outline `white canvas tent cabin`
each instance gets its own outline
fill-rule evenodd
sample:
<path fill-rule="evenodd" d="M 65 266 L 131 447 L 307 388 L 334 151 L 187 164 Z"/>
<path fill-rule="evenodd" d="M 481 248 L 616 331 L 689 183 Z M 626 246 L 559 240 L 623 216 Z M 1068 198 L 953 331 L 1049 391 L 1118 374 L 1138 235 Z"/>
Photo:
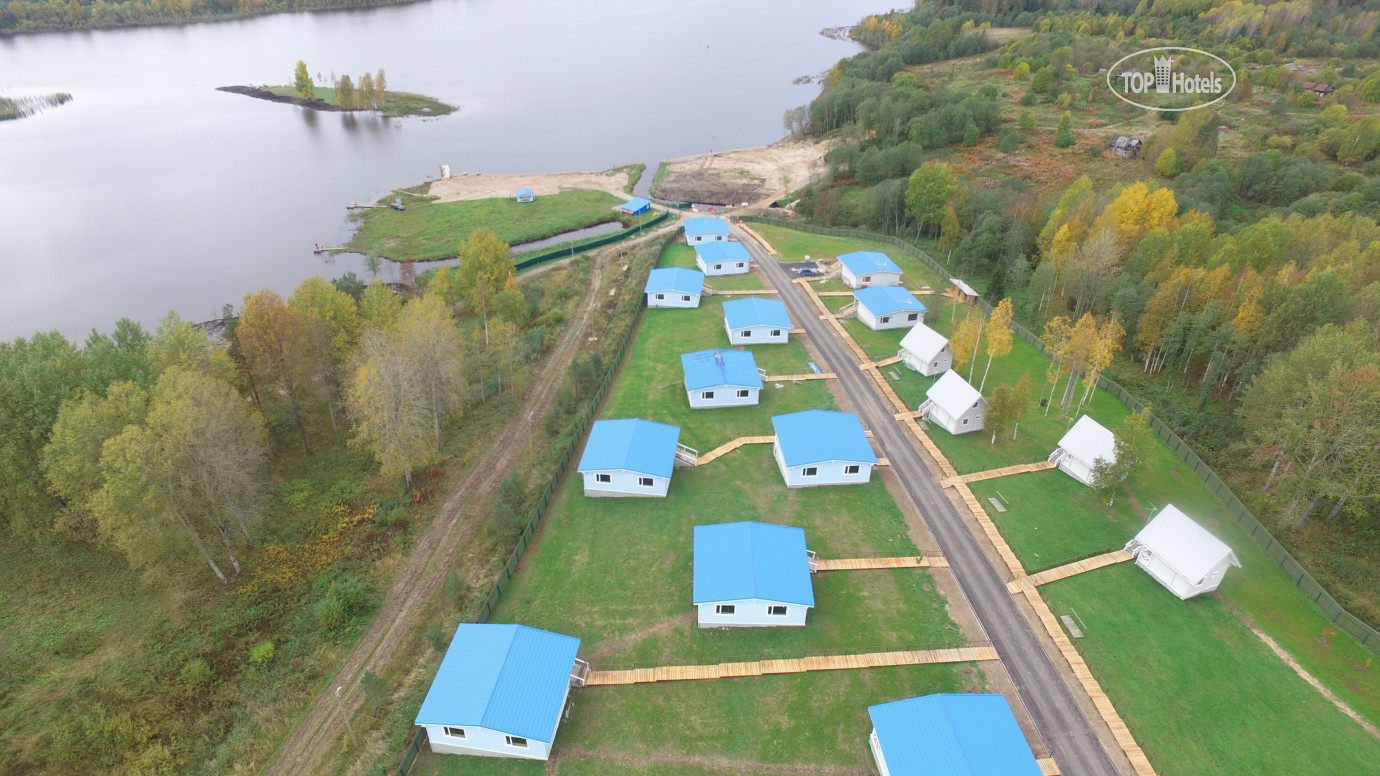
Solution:
<path fill-rule="evenodd" d="M 981 430 L 987 402 L 978 391 L 952 369 L 944 373 L 926 392 L 927 400 L 918 407 L 921 417 L 944 428 L 951 434 L 955 435 Z"/>
<path fill-rule="evenodd" d="M 952 366 L 953 354 L 947 339 L 921 322 L 912 328 L 900 341 L 900 349 L 897 354 L 906 366 L 926 376 L 932 376 L 949 370 Z"/>
<path fill-rule="evenodd" d="M 1087 415 L 1083 415 L 1060 440 L 1058 448 L 1047 458 L 1060 469 L 1085 485 L 1092 485 L 1092 471 L 1098 459 L 1114 465 L 1117 460 L 1114 434 Z"/>
<path fill-rule="evenodd" d="M 1125 547 L 1137 564 L 1182 600 L 1216 590 L 1229 566 L 1242 567 L 1231 548 L 1171 504 L 1165 506 Z"/>

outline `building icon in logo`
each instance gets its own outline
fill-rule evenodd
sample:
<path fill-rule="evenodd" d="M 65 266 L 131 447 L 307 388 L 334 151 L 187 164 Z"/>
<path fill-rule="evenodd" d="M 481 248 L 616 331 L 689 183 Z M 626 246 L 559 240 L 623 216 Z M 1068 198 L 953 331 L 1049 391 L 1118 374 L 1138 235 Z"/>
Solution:
<path fill-rule="evenodd" d="M 1157 93 L 1169 93 L 1171 90 L 1171 58 L 1167 56 L 1155 56 L 1154 64 L 1155 89 Z"/>

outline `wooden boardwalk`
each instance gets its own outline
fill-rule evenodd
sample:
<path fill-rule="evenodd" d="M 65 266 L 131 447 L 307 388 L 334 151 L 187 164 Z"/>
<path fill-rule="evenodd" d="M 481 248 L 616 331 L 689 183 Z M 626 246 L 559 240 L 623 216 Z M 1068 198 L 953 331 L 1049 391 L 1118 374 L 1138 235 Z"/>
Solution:
<path fill-rule="evenodd" d="M 764 382 L 784 382 L 788 381 L 793 382 L 807 380 L 816 380 L 837 379 L 837 374 L 830 372 L 817 374 L 811 373 L 805 374 L 783 375 L 769 375 L 764 378 Z"/>
<path fill-rule="evenodd" d="M 774 256 L 778 253 L 771 244 L 761 236 L 746 223 L 740 221 L 737 226 L 759 243 L 768 254 Z"/>
<path fill-rule="evenodd" d="M 896 666 L 999 660 L 996 650 L 989 646 L 929 650 L 915 650 L 812 657 L 703 665 L 671 666 L 625 670 L 591 671 L 586 680 L 586 687 L 674 681 L 731 678 L 830 670 L 859 669 Z"/>
<path fill-rule="evenodd" d="M 950 565 L 943 556 L 914 556 L 907 557 L 842 558 L 838 559 L 816 559 L 813 563 L 817 572 L 834 571 L 941 567 L 946 568 Z"/>
<path fill-rule="evenodd" d="M 942 487 L 951 487 L 958 484 L 964 484 L 1007 476 L 1016 474 L 1042 471 L 1055 468 L 1055 464 L 1045 461 L 1035 463 L 1015 465 L 991 470 L 946 478 L 940 482 Z"/>
<path fill-rule="evenodd" d="M 995 549 L 1008 569 L 1008 579 L 1019 579 L 1025 576 L 1024 568 L 1014 553 L 1009 547 L 992 521 L 967 485 L 963 483 L 958 483 L 953 487 L 977 521 L 983 532 Z"/>
<path fill-rule="evenodd" d="M 1053 757 L 1037 759 L 1037 763 L 1041 769 L 1043 776 L 1061 776 L 1062 771 Z"/>
<path fill-rule="evenodd" d="M 892 357 L 878 361 L 872 362 L 872 366 L 879 368 L 897 363 L 898 363 L 902 360 L 899 356 Z"/>
<path fill-rule="evenodd" d="M 777 440 L 773 434 L 768 436 L 758 436 L 740 437 L 697 457 L 696 466 L 703 466 L 727 453 L 735 450 L 747 444 L 771 444 Z"/>
<path fill-rule="evenodd" d="M 1124 550 L 1116 550 L 1111 552 L 1077 561 L 1014 580 L 1008 583 L 1008 590 L 1014 594 L 1022 592 L 1026 589 L 1035 587 L 1090 571 L 1132 560 L 1133 556 Z"/>

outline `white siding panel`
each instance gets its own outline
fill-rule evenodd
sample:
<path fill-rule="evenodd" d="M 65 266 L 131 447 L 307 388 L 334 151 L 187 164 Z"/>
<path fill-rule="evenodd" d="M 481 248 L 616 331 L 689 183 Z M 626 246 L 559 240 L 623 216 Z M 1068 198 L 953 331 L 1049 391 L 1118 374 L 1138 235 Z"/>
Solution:
<path fill-rule="evenodd" d="M 759 599 L 746 599 L 742 600 L 700 604 L 697 607 L 699 628 L 732 627 L 760 627 L 805 626 L 809 607 L 796 604 L 787 604 Z M 717 606 L 728 604 L 735 606 L 735 613 L 731 615 L 716 615 Z M 783 615 L 767 615 L 768 606 L 787 606 L 787 613 Z"/>
<path fill-rule="evenodd" d="M 732 345 L 775 344 L 783 344 L 788 342 L 789 336 L 789 328 L 783 327 L 759 326 L 750 326 L 737 329 L 728 329 L 726 320 L 725 325 Z M 750 331 L 751 335 L 747 337 L 742 336 L 744 331 Z M 772 331 L 778 332 L 777 336 L 772 336 Z"/>
<path fill-rule="evenodd" d="M 648 308 L 698 308 L 700 300 L 700 294 L 685 294 L 673 291 L 649 292 L 646 295 Z M 665 298 L 659 299 L 655 298 L 659 294 Z M 688 300 L 683 297 L 689 296 Z"/>
<path fill-rule="evenodd" d="M 480 727 L 465 726 L 466 739 L 453 738 L 444 734 L 442 725 L 426 725 L 430 746 L 433 752 L 445 754 L 456 754 L 477 756 L 545 760 L 549 757 L 550 747 L 547 743 L 529 739 L 527 749 L 509 746 L 506 742 L 504 733 Z"/>
<path fill-rule="evenodd" d="M 583 473 L 584 495 L 588 497 L 665 497 L 669 487 L 670 478 L 651 476 L 652 486 L 648 487 L 639 484 L 640 478 L 649 476 L 622 470 L 590 471 Z M 606 483 L 597 480 L 599 474 L 607 474 L 611 481 Z"/>
<path fill-rule="evenodd" d="M 743 388 L 735 386 L 720 386 L 712 389 L 706 389 L 687 391 L 690 407 L 696 409 L 758 405 L 760 388 Z M 707 399 L 702 396 L 707 391 L 713 391 L 713 399 Z M 738 392 L 746 390 L 748 394 L 747 398 L 738 397 Z"/>

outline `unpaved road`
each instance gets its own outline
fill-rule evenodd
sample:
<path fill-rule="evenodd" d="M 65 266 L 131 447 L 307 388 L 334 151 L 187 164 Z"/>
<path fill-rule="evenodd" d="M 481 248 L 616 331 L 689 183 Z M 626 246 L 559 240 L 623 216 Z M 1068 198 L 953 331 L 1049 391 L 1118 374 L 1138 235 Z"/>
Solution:
<path fill-rule="evenodd" d="M 351 712 L 365 701 L 358 679 L 368 670 L 379 671 L 404 637 L 418 624 L 417 620 L 454 565 L 460 550 L 482 521 L 474 518 L 476 506 L 486 504 L 515 463 L 524 446 L 521 441 L 529 438 L 551 402 L 562 377 L 567 372 L 583 332 L 600 301 L 604 264 L 596 259 L 576 317 L 571 321 L 561 342 L 544 364 L 528 397 L 504 432 L 474 461 L 481 461 L 448 499 L 424 534 L 416 540 L 412 555 L 407 559 L 368 631 L 283 748 L 266 772 L 271 776 L 314 774 L 329 755 L 338 748 L 344 732 L 340 723 L 340 708 L 333 692 L 338 685 L 347 688 L 342 701 Z"/>

